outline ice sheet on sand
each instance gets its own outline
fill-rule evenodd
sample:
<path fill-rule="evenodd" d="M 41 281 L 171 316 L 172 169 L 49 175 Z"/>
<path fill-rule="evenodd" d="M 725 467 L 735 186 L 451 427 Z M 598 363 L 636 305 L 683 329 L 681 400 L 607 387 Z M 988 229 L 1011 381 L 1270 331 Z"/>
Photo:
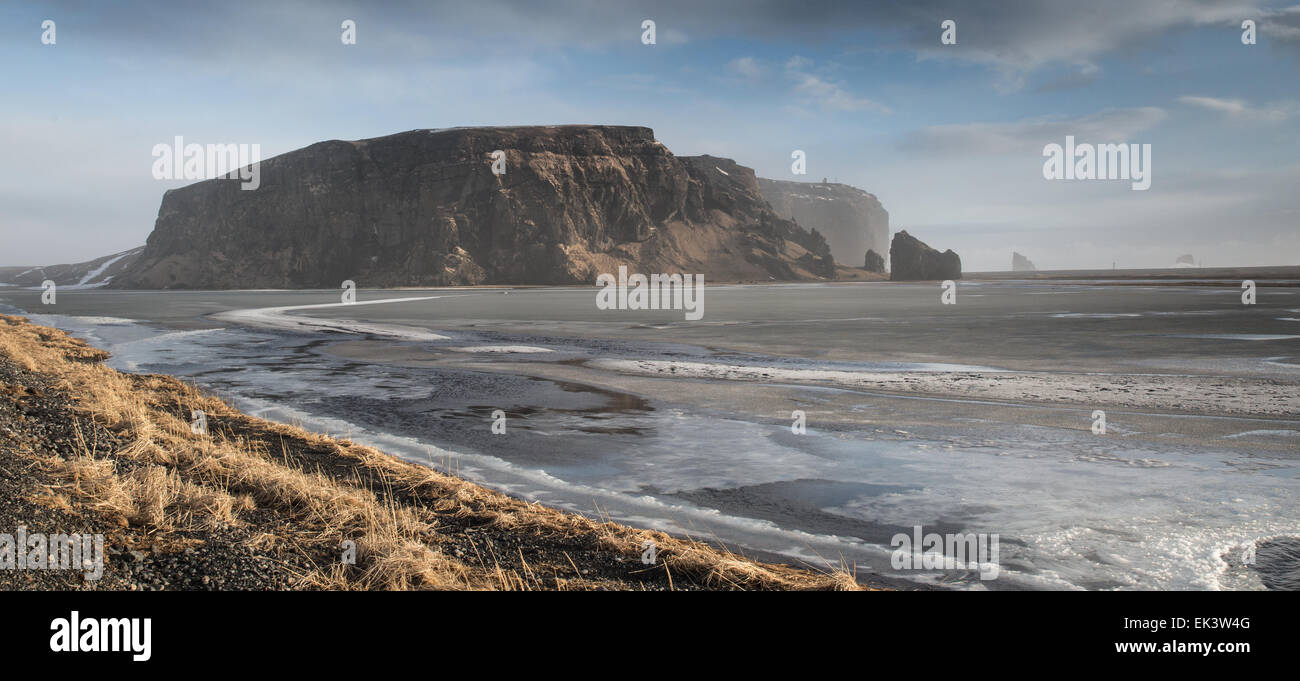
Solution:
<path fill-rule="evenodd" d="M 521 345 L 480 345 L 476 346 L 450 347 L 445 349 L 456 352 L 471 353 L 493 353 L 510 354 L 517 353 L 521 354 L 532 353 L 549 353 L 554 351 L 550 349 L 541 347 Z"/>
<path fill-rule="evenodd" d="M 441 298 L 445 296 L 414 297 L 360 301 L 353 303 L 333 303 L 234 310 L 213 314 L 213 318 L 254 327 L 303 332 L 333 332 L 384 337 L 398 340 L 417 341 L 446 340 L 450 338 L 419 327 L 392 324 L 375 323 L 344 319 L 326 319 L 296 316 L 288 313 L 300 310 L 334 308 L 431 300 Z"/>
<path fill-rule="evenodd" d="M 1050 315 L 1054 318 L 1078 318 L 1101 319 L 1121 318 L 1138 317 L 1143 316 L 1139 313 L 1059 313 Z"/>
<path fill-rule="evenodd" d="M 732 515 L 672 499 L 620 491 L 617 485 L 594 485 L 562 478 L 543 469 L 521 466 L 490 454 L 448 449 L 411 437 L 375 430 L 343 419 L 316 414 L 281 403 L 250 397 L 235 396 L 231 399 L 239 408 L 252 415 L 326 434 L 344 435 L 350 440 L 374 447 L 408 461 L 444 470 L 454 470 L 456 475 L 515 496 L 569 511 L 606 516 L 616 520 L 663 531 L 693 534 L 705 526 L 711 532 L 746 537 L 750 542 L 782 553 L 793 554 L 801 550 L 811 551 L 808 562 L 813 565 L 828 565 L 816 556 L 850 553 L 861 559 L 874 558 L 877 564 L 886 565 L 890 554 L 879 546 L 865 545 L 859 541 L 783 528 L 770 521 Z M 754 429 L 746 424 L 744 432 L 752 433 Z M 763 460 L 755 451 L 755 461 Z"/>
<path fill-rule="evenodd" d="M 121 370 L 133 372 L 141 371 L 146 365 L 159 363 L 190 360 L 197 362 L 205 344 L 199 340 L 221 335 L 226 330 L 219 328 L 167 332 L 126 340 L 120 340 L 111 344 L 112 357 L 110 365 Z"/>
<path fill-rule="evenodd" d="M 1221 340 L 1236 340 L 1259 341 L 1286 340 L 1299 339 L 1300 335 L 1270 334 L 1167 334 L 1168 337 L 1200 339 Z"/>
<path fill-rule="evenodd" d="M 1252 430 L 1225 436 L 1232 439 L 1265 436 L 1292 437 L 1300 437 L 1300 431 L 1284 429 L 1267 429 L 1265 430 Z"/>
<path fill-rule="evenodd" d="M 672 360 L 621 359 L 594 359 L 588 365 L 598 368 L 635 373 L 667 373 L 680 376 L 713 377 L 720 378 L 730 375 L 779 380 L 853 380 L 868 374 L 874 379 L 900 379 L 908 373 L 980 372 L 1003 373 L 1004 369 L 941 363 L 894 363 L 889 366 L 875 366 L 865 363 L 857 370 L 775 367 Z"/>
<path fill-rule="evenodd" d="M 104 316 L 94 316 L 62 315 L 61 317 L 72 323 L 100 326 L 111 325 L 125 325 L 138 323 L 138 320 L 124 318 Z M 36 320 L 40 317 L 48 317 L 45 315 L 31 315 L 30 318 Z M 49 324 L 52 326 L 59 326 L 59 324 Z"/>

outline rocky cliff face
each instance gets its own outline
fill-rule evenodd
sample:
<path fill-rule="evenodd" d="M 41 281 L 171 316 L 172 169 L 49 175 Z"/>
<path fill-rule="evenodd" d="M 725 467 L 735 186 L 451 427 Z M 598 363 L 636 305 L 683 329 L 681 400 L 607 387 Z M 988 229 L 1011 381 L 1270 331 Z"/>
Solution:
<path fill-rule="evenodd" d="M 835 260 L 844 263 L 859 263 L 868 249 L 884 254 L 889 246 L 889 214 L 874 195 L 852 186 L 834 183 L 807 183 L 758 178 L 758 184 L 763 196 L 779 216 L 793 220 L 806 229 L 815 229 L 825 236 Z"/>
<path fill-rule="evenodd" d="M 805 271 L 822 278 L 834 278 L 835 264 L 832 251 L 824 234 L 814 227 L 801 226 L 776 214 L 762 197 L 759 180 L 751 168 L 740 165 L 730 159 L 704 155 L 692 157 L 681 157 L 692 177 L 700 181 L 706 211 L 710 212 L 712 218 L 726 225 L 742 225 L 752 240 L 794 244 L 799 249 L 786 249 L 780 252 L 760 249 L 753 253 L 753 258 L 779 279 L 807 278 L 798 272 Z M 786 262 L 789 257 L 795 258 L 793 263 Z"/>
<path fill-rule="evenodd" d="M 961 265 L 959 256 L 950 249 L 941 253 L 912 236 L 905 230 L 895 233 L 890 248 L 890 281 L 926 280 L 956 280 L 961 278 Z"/>
<path fill-rule="evenodd" d="M 585 283 L 624 264 L 634 271 L 703 273 L 709 281 L 756 279 L 809 279 L 834 276 L 834 264 L 823 239 L 776 215 L 761 197 L 752 171 L 724 158 L 675 156 L 655 139 L 650 128 L 614 126 L 541 126 L 418 130 L 368 140 L 323 142 L 261 162 L 260 189 L 240 190 L 238 180 L 209 180 L 167 192 L 143 254 L 111 285 L 136 288 L 338 287 L 347 278 L 362 286 Z M 504 151 L 505 174 L 492 173 L 493 151 Z"/>

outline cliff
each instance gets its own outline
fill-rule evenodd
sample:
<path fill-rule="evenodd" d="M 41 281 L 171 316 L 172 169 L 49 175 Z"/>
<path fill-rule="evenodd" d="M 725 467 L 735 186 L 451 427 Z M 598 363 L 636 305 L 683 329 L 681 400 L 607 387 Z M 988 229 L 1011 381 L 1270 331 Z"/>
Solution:
<path fill-rule="evenodd" d="M 322 142 L 261 162 L 259 189 L 242 191 L 236 179 L 208 180 L 166 192 L 144 252 L 110 285 L 125 288 L 336 288 L 347 278 L 362 286 L 585 283 L 626 263 L 633 271 L 703 273 L 708 281 L 833 278 L 835 268 L 823 239 L 776 215 L 763 199 L 752 171 L 727 159 L 675 156 L 645 127 L 570 125 L 554 126 L 417 130 L 367 140 Z M 504 151 L 505 174 L 493 173 L 493 151 Z"/>
<path fill-rule="evenodd" d="M 852 186 L 834 183 L 808 183 L 758 178 L 758 186 L 763 196 L 780 217 L 794 220 L 804 229 L 816 229 L 824 236 L 830 247 L 831 253 L 839 263 L 862 263 L 866 250 L 873 250 L 879 254 L 886 253 L 889 247 L 889 214 L 874 195 Z"/>

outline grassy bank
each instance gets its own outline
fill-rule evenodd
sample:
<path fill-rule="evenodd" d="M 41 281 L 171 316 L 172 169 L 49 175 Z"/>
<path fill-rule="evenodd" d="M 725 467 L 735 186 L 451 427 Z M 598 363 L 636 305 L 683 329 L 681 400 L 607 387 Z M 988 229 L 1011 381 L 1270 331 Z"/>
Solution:
<path fill-rule="evenodd" d="M 11 532 L 20 525 L 33 532 L 99 532 L 106 535 L 104 577 L 91 582 L 75 571 L 0 571 L 0 588 L 189 589 L 754 589 L 759 590 L 858 589 L 847 570 L 805 570 L 761 563 L 706 544 L 572 514 L 521 501 L 352 442 L 254 418 L 170 376 L 124 374 L 102 365 L 108 354 L 54 329 L 34 325 L 19 317 L 0 315 L 0 514 L 0 530 Z M 206 413 L 208 434 L 191 433 L 191 410 Z M 658 552 L 653 566 L 641 562 L 643 541 L 654 541 Z M 347 546 L 355 546 L 354 563 L 344 559 Z"/>

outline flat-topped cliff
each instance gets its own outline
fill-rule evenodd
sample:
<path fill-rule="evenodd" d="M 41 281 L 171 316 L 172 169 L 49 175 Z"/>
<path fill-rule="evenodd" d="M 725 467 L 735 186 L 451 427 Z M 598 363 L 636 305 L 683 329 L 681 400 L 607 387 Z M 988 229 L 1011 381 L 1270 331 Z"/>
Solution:
<path fill-rule="evenodd" d="M 655 139 L 651 128 L 626 126 L 566 125 L 416 130 L 360 141 L 324 141 L 261 162 L 259 188 L 244 191 L 236 179 L 207 180 L 166 192 L 146 248 L 110 285 L 128 288 L 187 288 L 338 287 L 347 278 L 362 286 L 586 283 L 624 263 L 635 271 L 703 273 L 709 281 L 833 278 L 834 265 L 824 239 L 775 214 L 761 195 L 753 171 L 725 158 L 676 156 Z M 493 173 L 493 151 L 503 151 L 504 174 Z"/>

